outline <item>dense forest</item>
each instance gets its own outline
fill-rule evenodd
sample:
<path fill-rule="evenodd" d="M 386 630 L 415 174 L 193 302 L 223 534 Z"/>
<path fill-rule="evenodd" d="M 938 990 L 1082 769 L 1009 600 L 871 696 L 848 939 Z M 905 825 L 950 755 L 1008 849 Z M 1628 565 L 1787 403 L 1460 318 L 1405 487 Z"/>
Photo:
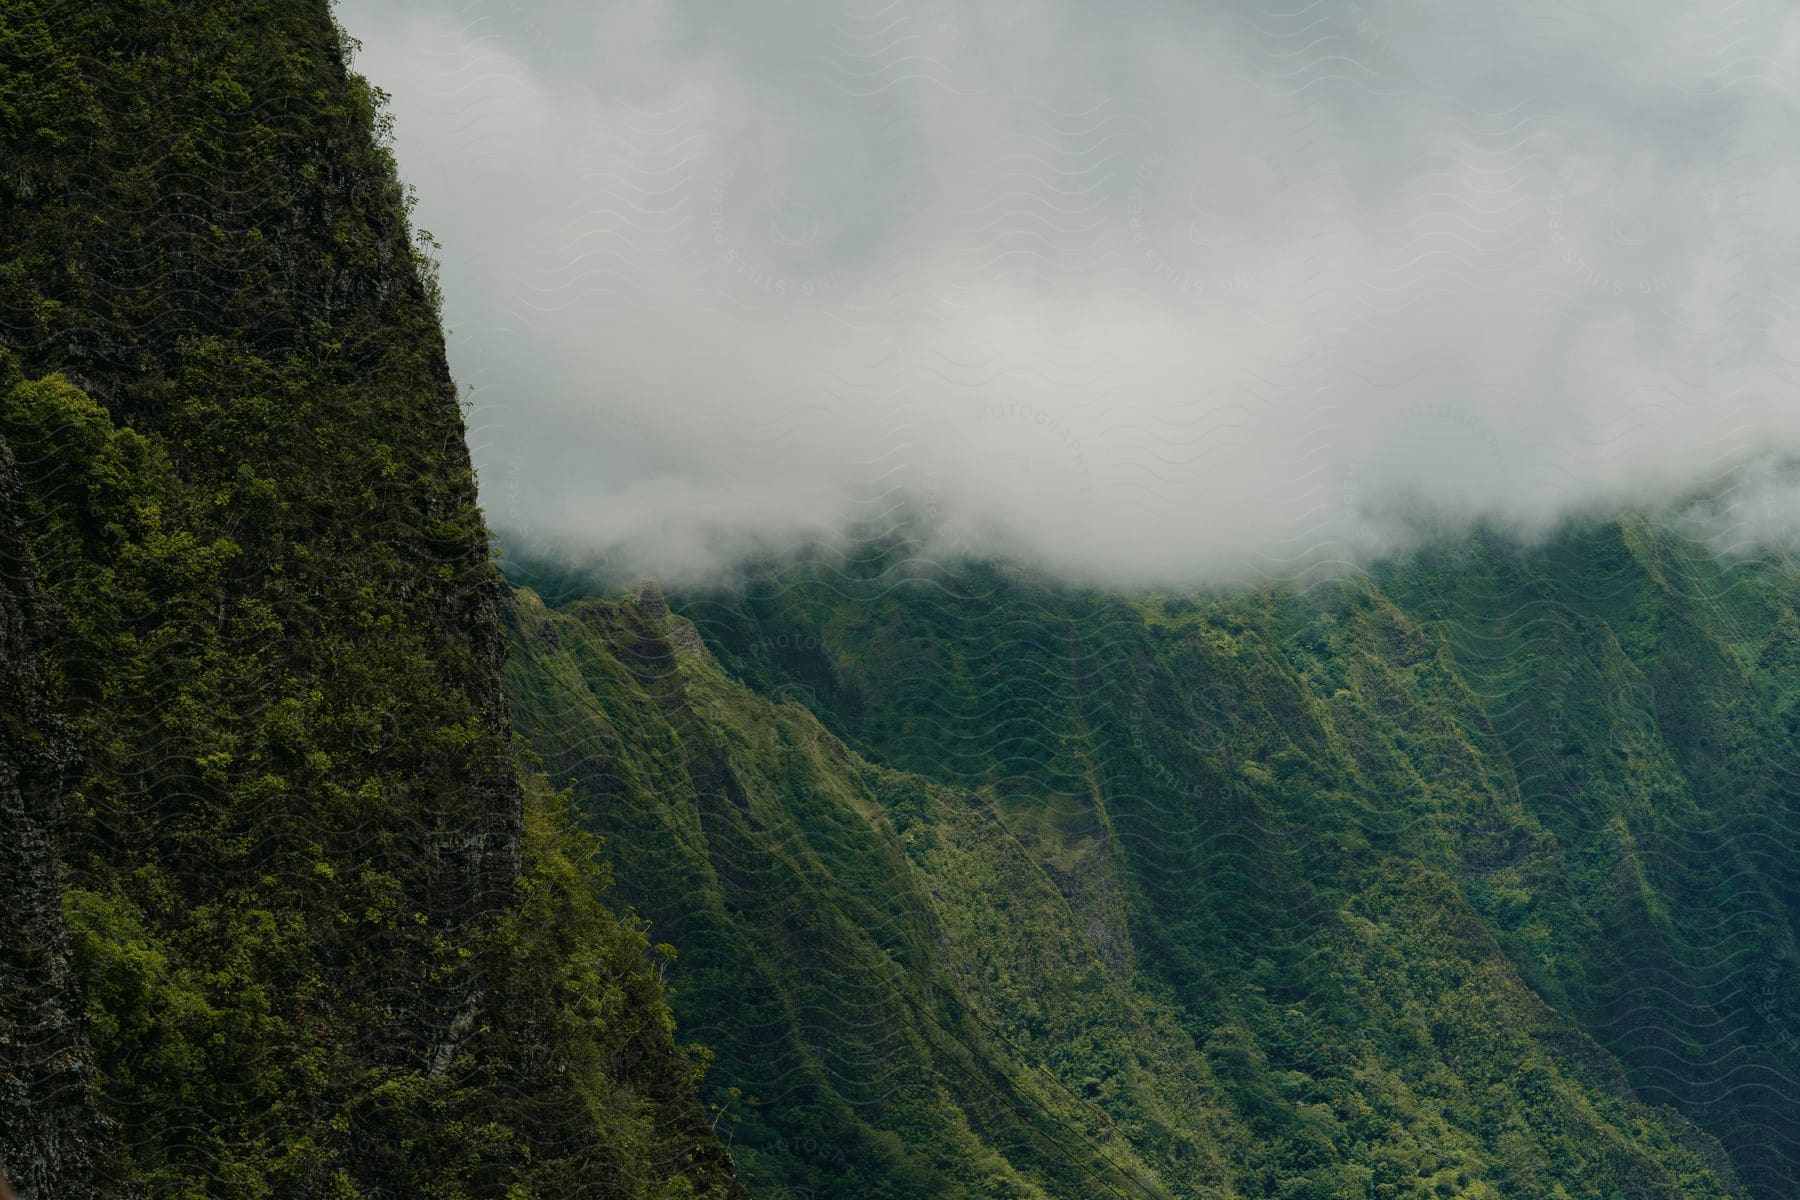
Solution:
<path fill-rule="evenodd" d="M 554 553 L 495 562 L 446 357 L 429 236 L 412 231 L 378 90 L 358 76 L 327 3 L 15 0 L 0 9 L 0 952 L 0 1173 L 30 1198 L 1014 1198 L 1784 1198 L 1800 1193 L 1800 947 L 1796 947 L 1800 576 L 1789 559 L 1723 557 L 1664 513 L 1578 521 L 1535 543 L 1481 530 L 1338 579 L 1207 592 L 1118 595 L 993 562 L 937 561 L 900 533 L 746 566 L 726 588 L 617 587 Z"/>
<path fill-rule="evenodd" d="M 606 908 L 594 841 L 514 746 L 501 695 L 501 597 L 445 357 L 431 266 L 411 234 L 376 91 L 355 74 L 326 2 L 76 4 L 23 0 L 0 7 L 0 587 L 0 866 L 0 1167 L 35 1200 L 106 1196 L 224 1197 L 723 1196 L 737 1189 L 692 1088 L 700 1060 L 677 1044 L 643 926 Z"/>
<path fill-rule="evenodd" d="M 1624 514 L 1527 546 L 1488 532 L 1345 580 L 1210 594 L 1125 597 L 1056 584 L 1007 566 L 929 562 L 898 539 L 756 568 L 730 590 L 595 601 L 567 565 L 518 563 L 520 589 L 509 679 L 516 720 L 607 836 L 622 890 L 683 953 L 672 968 L 678 1020 L 718 1053 L 712 1077 L 733 1154 L 754 1194 L 777 1196 L 1783 1197 L 1795 1194 L 1798 1171 L 1795 906 L 1796 572 L 1789 561 L 1724 561 L 1662 520 Z"/>

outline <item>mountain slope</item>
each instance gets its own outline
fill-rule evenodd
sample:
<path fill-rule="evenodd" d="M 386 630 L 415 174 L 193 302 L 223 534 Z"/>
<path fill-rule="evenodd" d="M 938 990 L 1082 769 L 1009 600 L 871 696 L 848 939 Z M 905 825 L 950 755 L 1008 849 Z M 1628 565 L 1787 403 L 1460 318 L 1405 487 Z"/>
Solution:
<path fill-rule="evenodd" d="M 679 1018 L 718 1050 L 714 1086 L 742 1088 L 731 1144 L 752 1188 L 766 1195 L 908 1195 L 1681 1196 L 1790 1193 L 1793 1054 L 1782 997 L 1794 984 L 1791 871 L 1775 852 L 1791 823 L 1792 571 L 1785 563 L 1728 567 L 1629 517 L 1528 550 L 1483 537 L 1341 585 L 1229 595 L 1122 599 L 982 566 L 932 567 L 891 548 L 762 568 L 738 589 L 663 602 L 575 600 L 552 610 L 522 591 L 509 683 L 520 726 L 608 837 L 621 888 L 683 952 L 672 969 Z M 566 596 L 571 577 L 525 565 L 516 576 Z"/>
<path fill-rule="evenodd" d="M 693 1093 L 695 1058 L 677 1046 L 641 928 L 601 906 L 593 847 L 539 777 L 517 764 L 500 688 L 500 596 L 441 337 L 430 264 L 415 251 L 373 89 L 347 69 L 347 46 L 323 1 L 200 6 L 162 1 L 93 5 L 24 0 L 0 10 L 0 437 L 10 449 L 3 521 L 30 544 L 3 547 L 7 672 L 30 686 L 5 693 L 6 759 L 0 789 L 20 870 L 6 874 L 7 910 L 29 921 L 5 960 L 1 1103 L 31 1114 L 0 1133 L 4 1170 L 35 1196 L 675 1196 L 734 1192 L 729 1166 Z"/>
<path fill-rule="evenodd" d="M 1158 977 L 1193 995 L 1235 994 L 1264 957 L 1289 979 L 1282 992 L 1318 1003 L 1323 980 L 1307 966 L 1340 933 L 1344 901 L 1394 870 L 1442 880 L 1443 898 L 1393 898 L 1395 914 L 1463 910 L 1535 994 L 1617 1056 L 1641 1099 L 1678 1108 L 1725 1144 L 1744 1182 L 1760 1195 L 1790 1195 L 1796 1175 L 1793 890 L 1794 775 L 1793 566 L 1785 562 L 1724 564 L 1665 530 L 1628 516 L 1525 549 L 1488 536 L 1312 592 L 1126 601 L 1050 588 L 1000 572 L 936 575 L 884 556 L 770 574 L 738 595 L 693 598 L 686 607 L 731 668 L 764 689 L 799 696 L 852 741 L 895 765 L 994 791 L 1013 812 L 1092 812 L 1109 826 L 1136 896 L 1134 936 Z"/>
<path fill-rule="evenodd" d="M 942 961 L 946 934 L 932 897 L 882 799 L 946 814 L 941 848 L 952 852 L 951 828 L 994 815 L 966 811 L 965 798 L 860 761 L 797 706 L 768 706 L 724 679 L 688 630 L 657 608 L 592 600 L 554 614 L 525 592 L 517 597 L 518 648 L 508 662 L 517 714 L 556 777 L 576 779 L 576 795 L 602 822 L 621 881 L 660 934 L 679 944 L 677 1001 L 685 1026 L 733 1062 L 730 1144 L 747 1180 L 799 1194 L 1068 1196 L 1142 1168 L 1105 1125 L 1081 1135 L 1095 1144 L 1072 1161 L 1059 1142 L 1092 1118 L 1084 1104 L 1008 1057 L 1005 1040 L 963 1001 L 957 970 Z M 1100 1016 L 1143 1034 L 1131 1011 L 1109 1012 L 1118 997 L 1067 922 L 1044 931 L 1033 979 L 1014 981 L 1066 998 L 1084 994 Z M 1041 889 L 1046 881 L 972 830 L 969 877 L 1001 889 L 1009 871 Z M 1191 1109 L 1208 1109 L 1203 1078 L 1181 1086 Z"/>

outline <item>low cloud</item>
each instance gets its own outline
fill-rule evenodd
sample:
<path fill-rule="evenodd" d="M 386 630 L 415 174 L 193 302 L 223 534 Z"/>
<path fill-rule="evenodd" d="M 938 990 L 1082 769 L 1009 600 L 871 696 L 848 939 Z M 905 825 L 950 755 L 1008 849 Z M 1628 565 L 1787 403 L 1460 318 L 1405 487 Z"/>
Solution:
<path fill-rule="evenodd" d="M 944 547 L 1020 557 L 1068 574 L 1129 584 L 1201 582 L 1359 561 L 1478 519 L 1529 534 L 1570 515 L 1668 501 L 1800 450 L 1795 277 L 1800 13 L 1757 0 L 1711 5 L 1528 3 L 1490 11 L 1400 2 L 1106 6 L 995 0 L 985 3 L 568 4 L 486 0 L 464 5 L 342 0 L 338 18 L 364 45 L 357 66 L 392 95 L 399 161 L 441 250 L 452 365 L 472 403 L 471 436 L 490 518 L 510 545 L 604 557 L 622 572 L 703 579 L 740 556 L 907 519 L 927 525 Z"/>

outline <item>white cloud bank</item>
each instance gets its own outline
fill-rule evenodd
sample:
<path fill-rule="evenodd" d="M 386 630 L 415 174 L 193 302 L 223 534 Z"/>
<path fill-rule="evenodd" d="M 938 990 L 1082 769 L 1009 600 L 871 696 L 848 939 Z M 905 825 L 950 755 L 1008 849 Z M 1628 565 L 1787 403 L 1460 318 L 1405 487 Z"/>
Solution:
<path fill-rule="evenodd" d="M 365 44 L 357 66 L 391 94 L 401 168 L 420 196 L 416 219 L 440 239 L 452 365 L 474 405 L 470 431 L 490 518 L 510 542 L 606 555 L 623 570 L 694 578 L 744 552 L 926 511 L 948 542 L 1122 583 L 1191 582 L 1358 559 L 1478 517 L 1529 532 L 1568 514 L 1654 500 L 1800 450 L 1799 9 L 1759 0 L 1688 4 L 1532 0 L 1504 6 L 1280 0 L 1251 5 L 771 0 L 767 3 L 340 0 L 339 20 Z"/>

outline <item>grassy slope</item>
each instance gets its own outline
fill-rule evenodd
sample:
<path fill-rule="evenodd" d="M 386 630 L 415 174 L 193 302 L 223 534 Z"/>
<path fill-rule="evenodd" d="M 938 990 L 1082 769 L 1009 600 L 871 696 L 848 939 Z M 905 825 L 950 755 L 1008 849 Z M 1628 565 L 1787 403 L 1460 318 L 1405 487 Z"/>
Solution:
<path fill-rule="evenodd" d="M 1791 872 L 1778 853 L 1791 811 L 1792 577 L 1784 566 L 1726 568 L 1629 518 L 1531 552 L 1481 541 L 1349 584 L 1230 597 L 1156 597 L 1133 603 L 976 568 L 937 572 L 890 553 L 786 566 L 733 593 L 681 600 L 724 666 L 656 603 L 575 602 L 553 612 L 523 593 L 510 686 L 523 728 L 609 836 L 622 887 L 684 952 L 673 969 L 680 1018 L 720 1052 L 716 1083 L 742 1087 L 733 1151 L 764 1194 L 972 1194 L 1400 1196 L 1457 1195 L 1684 1196 L 1791 1192 L 1793 1043 L 1784 1018 L 1794 983 Z"/>

